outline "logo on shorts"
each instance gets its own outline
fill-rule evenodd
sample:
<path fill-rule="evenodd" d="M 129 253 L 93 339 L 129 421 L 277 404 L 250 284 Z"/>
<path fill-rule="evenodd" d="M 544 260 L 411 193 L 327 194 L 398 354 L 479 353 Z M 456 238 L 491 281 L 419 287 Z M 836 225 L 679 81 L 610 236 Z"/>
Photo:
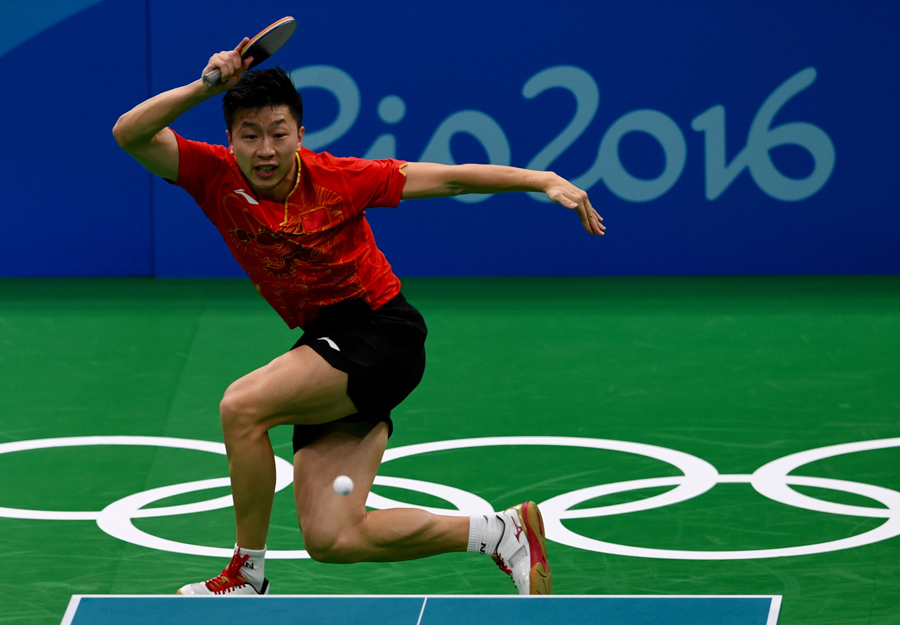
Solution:
<path fill-rule="evenodd" d="M 321 340 L 326 341 L 329 346 L 333 349 L 337 351 L 341 351 L 334 341 L 327 337 L 321 337 L 316 340 Z"/>

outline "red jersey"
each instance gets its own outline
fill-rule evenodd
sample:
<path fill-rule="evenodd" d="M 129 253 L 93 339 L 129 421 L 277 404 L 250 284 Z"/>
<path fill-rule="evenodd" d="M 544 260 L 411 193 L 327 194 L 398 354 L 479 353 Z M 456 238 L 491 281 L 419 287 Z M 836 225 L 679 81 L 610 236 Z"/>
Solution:
<path fill-rule="evenodd" d="M 338 158 L 326 153 L 318 154 L 301 147 L 297 154 L 299 169 L 297 183 L 283 204 L 259 198 L 241 172 L 234 157 L 226 147 L 187 140 L 176 134 L 179 148 L 179 167 L 177 184 L 190 194 L 221 233 L 236 260 L 247 273 L 259 292 L 291 328 L 302 327 L 317 316 L 319 308 L 345 300 L 362 298 L 375 310 L 400 293 L 400 283 L 381 251 L 376 247 L 373 234 L 364 216 L 366 207 L 397 207 L 405 182 L 404 161 Z"/>

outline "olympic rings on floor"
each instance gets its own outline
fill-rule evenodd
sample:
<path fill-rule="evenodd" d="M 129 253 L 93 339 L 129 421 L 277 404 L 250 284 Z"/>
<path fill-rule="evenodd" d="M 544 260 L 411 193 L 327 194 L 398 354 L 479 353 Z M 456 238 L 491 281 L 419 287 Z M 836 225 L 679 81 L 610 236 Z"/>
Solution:
<path fill-rule="evenodd" d="M 540 504 L 548 540 L 584 550 L 637 557 L 688 560 L 735 560 L 809 555 L 868 545 L 900 535 L 900 493 L 891 489 L 849 481 L 789 474 L 812 462 L 845 454 L 900 446 L 900 438 L 895 438 L 840 444 L 796 453 L 770 462 L 750 474 L 721 474 L 707 461 L 676 450 L 633 442 L 574 437 L 518 436 L 465 439 L 429 442 L 386 450 L 383 464 L 400 458 L 438 451 L 496 446 L 554 446 L 602 449 L 635 454 L 669 463 L 683 473 L 673 477 L 652 478 L 598 485 L 558 495 Z M 745 483 L 769 499 L 790 506 L 824 513 L 887 519 L 878 527 L 851 537 L 821 543 L 784 548 L 734 551 L 689 551 L 635 547 L 596 540 L 573 532 L 564 525 L 563 520 L 625 514 L 677 504 L 695 498 L 721 483 Z M 195 503 L 145 509 L 151 503 L 185 493 L 229 486 L 229 478 L 216 478 L 161 487 L 126 496 L 98 511 L 48 511 L 0 507 L 0 517 L 49 520 L 95 520 L 102 531 L 118 539 L 152 549 L 194 555 L 230 557 L 233 548 L 210 547 L 170 541 L 136 529 L 132 519 L 190 514 L 232 506 L 230 495 Z M 457 488 L 414 479 L 378 476 L 374 484 L 425 493 L 448 501 L 456 510 L 430 508 L 396 501 L 372 492 L 366 501 L 370 508 L 420 508 L 437 514 L 476 515 L 492 512 L 491 504 L 479 496 Z M 140 445 L 189 449 L 225 455 L 222 443 L 161 437 L 121 436 L 91 436 L 23 441 L 0 444 L 0 454 L 44 448 L 98 445 Z M 881 503 L 884 508 L 839 504 L 804 495 L 791 488 L 797 484 L 855 494 Z M 628 503 L 573 510 L 575 505 L 610 494 L 661 487 L 675 487 L 663 493 Z M 276 457 L 276 493 L 292 483 L 293 469 L 288 461 Z M 309 558 L 304 550 L 269 550 L 267 557 L 275 559 Z"/>

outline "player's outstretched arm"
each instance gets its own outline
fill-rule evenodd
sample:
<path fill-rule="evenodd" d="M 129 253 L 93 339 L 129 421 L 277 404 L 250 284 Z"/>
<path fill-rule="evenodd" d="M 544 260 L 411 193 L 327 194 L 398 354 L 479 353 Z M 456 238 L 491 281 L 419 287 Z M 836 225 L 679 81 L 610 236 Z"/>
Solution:
<path fill-rule="evenodd" d="M 234 50 L 221 52 L 211 57 L 202 74 L 217 68 L 221 73 L 223 81 L 209 88 L 199 79 L 189 84 L 160 94 L 145 101 L 120 117 L 113 129 L 113 134 L 119 145 L 149 171 L 164 178 L 172 180 L 177 180 L 179 162 L 177 141 L 168 126 L 183 113 L 200 103 L 233 87 L 252 61 L 252 57 L 241 60 L 239 49 L 249 40 L 245 38 Z"/>
<path fill-rule="evenodd" d="M 407 177 L 402 195 L 402 199 L 434 198 L 474 193 L 543 192 L 552 201 L 577 212 L 584 228 L 589 234 L 603 236 L 605 229 L 602 218 L 591 205 L 586 192 L 554 173 L 493 165 L 446 165 L 431 163 L 418 163 L 410 162 L 405 169 Z"/>

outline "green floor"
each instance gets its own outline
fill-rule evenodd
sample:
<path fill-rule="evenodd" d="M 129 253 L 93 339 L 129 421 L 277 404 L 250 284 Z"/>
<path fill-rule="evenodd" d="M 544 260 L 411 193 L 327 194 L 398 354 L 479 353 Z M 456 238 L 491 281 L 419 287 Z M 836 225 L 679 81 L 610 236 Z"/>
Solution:
<path fill-rule="evenodd" d="M 594 278 L 406 280 L 403 290 L 429 321 L 429 368 L 421 387 L 394 413 L 396 430 L 389 447 L 452 439 L 497 436 L 566 436 L 643 443 L 691 454 L 712 464 L 720 474 L 747 475 L 766 463 L 798 452 L 832 445 L 900 436 L 900 277 Z M 296 338 L 245 281 L 97 280 L 0 280 L 0 443 L 55 437 L 106 435 L 158 436 L 221 441 L 216 404 L 229 382 L 286 350 Z M 822 554 L 735 560 L 679 560 L 612 555 L 549 542 L 556 592 L 563 594 L 782 594 L 782 624 L 900 624 L 900 537 L 867 545 Z M 0 540 L 8 567 L 0 586 L 0 623 L 58 624 L 71 594 L 160 594 L 216 573 L 224 563 L 208 557 L 175 554 L 129 544 L 107 535 L 92 520 L 25 520 L 0 517 Z M 900 515 L 865 496 L 800 485 L 796 491 L 825 501 L 884 510 L 879 517 L 827 513 L 792 507 L 764 498 L 745 483 L 725 483 L 689 501 L 644 511 L 564 521 L 565 528 L 598 541 L 664 550 L 723 551 L 789 548 L 864 534 Z M 0 455 L 0 507 L 89 512 L 146 489 L 228 475 L 224 457 L 203 452 L 152 447 L 91 446 L 33 450 Z M 531 498 L 539 503 L 566 492 L 601 484 L 680 475 L 663 461 L 618 451 L 552 446 L 498 446 L 440 451 L 386 463 L 381 474 L 441 483 L 475 493 L 498 509 Z M 266 568 L 275 594 L 410 594 L 436 593 L 512 594 L 513 586 L 485 557 L 455 554 L 420 561 L 390 564 L 326 565 L 307 560 L 269 560 Z M 822 459 L 796 471 L 800 474 L 900 490 L 900 449 L 891 447 Z M 234 544 L 231 509 L 136 520 L 137 528 L 169 540 L 227 548 Z M 269 549 L 303 549 L 288 488 L 277 495 Z M 578 507 L 619 504 L 666 492 L 664 487 L 609 495 Z M 445 506 L 438 498 L 381 486 L 377 493 L 418 504 Z M 290 458 L 290 430 L 273 432 L 276 454 Z M 227 490 L 197 492 L 193 500 L 206 500 Z M 159 505 L 192 502 L 188 494 Z"/>

